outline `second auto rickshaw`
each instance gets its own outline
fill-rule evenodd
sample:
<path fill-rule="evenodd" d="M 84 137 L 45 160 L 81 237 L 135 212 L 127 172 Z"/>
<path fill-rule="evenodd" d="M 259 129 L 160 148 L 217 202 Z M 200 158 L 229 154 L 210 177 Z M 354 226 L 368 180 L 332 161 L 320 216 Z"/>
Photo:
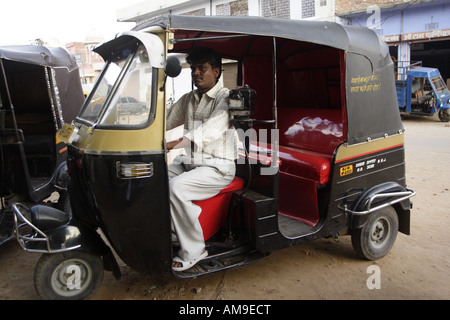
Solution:
<path fill-rule="evenodd" d="M 405 66 L 399 60 L 399 67 L 397 68 L 398 76 L 402 79 L 396 80 L 396 88 L 400 112 L 421 115 L 426 115 L 431 116 L 436 114 L 441 122 L 448 122 L 450 119 L 450 93 L 438 69 L 426 67 L 422 67 L 420 62 L 409 64 Z"/>
<path fill-rule="evenodd" d="M 57 204 L 60 208 L 68 208 L 67 186 L 69 179 L 66 160 L 67 148 L 64 142 L 56 138 L 56 133 L 66 122 L 70 124 L 80 110 L 84 100 L 82 92 L 79 71 L 74 57 L 64 49 L 32 45 L 21 45 L 17 46 L 0 46 L 0 191 L 0 245 L 14 237 L 14 218 L 12 206 L 13 202 L 40 203 L 54 192 L 59 192 L 59 200 Z"/>
<path fill-rule="evenodd" d="M 228 61 L 223 77 L 230 89 L 230 118 L 241 139 L 236 177 L 232 183 L 213 198 L 196 202 L 202 209 L 200 219 L 209 255 L 193 268 L 173 274 L 179 278 L 193 277 L 257 261 L 273 251 L 319 238 L 351 235 L 355 251 L 366 259 L 374 260 L 385 256 L 393 246 L 398 231 L 409 234 L 412 190 L 407 187 L 405 172 L 404 132 L 396 99 L 394 72 L 387 46 L 371 30 L 323 22 L 282 20 L 251 17 L 202 17 L 170 15 L 150 21 L 118 36 L 95 49 L 107 62 L 94 88 L 74 122 L 61 130 L 59 137 L 69 144 L 68 165 L 71 179 L 70 190 L 73 217 L 69 217 L 60 211 L 38 206 L 28 208 L 19 203 L 15 205 L 18 238 L 25 250 L 44 253 L 35 268 L 35 287 L 43 298 L 87 298 L 101 284 L 104 268 L 119 278 L 120 272 L 113 251 L 130 267 L 143 272 L 171 272 L 172 259 L 176 244 L 172 243 L 169 201 L 165 123 L 166 113 L 166 79 L 180 74 L 180 61 L 175 57 L 190 51 L 195 46 L 212 47 Z M 149 107 L 136 114 L 120 112 L 120 102 L 122 97 L 131 97 Z"/>

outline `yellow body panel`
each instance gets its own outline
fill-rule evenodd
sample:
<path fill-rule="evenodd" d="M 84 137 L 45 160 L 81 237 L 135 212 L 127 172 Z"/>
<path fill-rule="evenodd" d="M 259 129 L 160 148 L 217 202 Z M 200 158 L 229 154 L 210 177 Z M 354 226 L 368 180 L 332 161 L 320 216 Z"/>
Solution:
<path fill-rule="evenodd" d="M 336 155 L 336 163 L 349 159 L 361 156 L 368 154 L 397 146 L 404 145 L 404 134 L 398 134 L 388 137 L 379 139 L 364 143 L 348 146 L 344 145 L 339 148 Z"/>
<path fill-rule="evenodd" d="M 106 129 L 91 128 L 82 125 L 77 133 L 79 138 L 74 140 L 73 144 L 82 150 L 92 152 L 137 152 L 160 151 L 164 151 L 165 131 L 165 110 L 166 106 L 165 99 L 165 92 L 157 89 L 156 111 L 155 118 L 151 125 L 145 128 L 138 128 L 130 130 Z M 164 70 L 158 69 L 158 88 L 164 85 Z"/>

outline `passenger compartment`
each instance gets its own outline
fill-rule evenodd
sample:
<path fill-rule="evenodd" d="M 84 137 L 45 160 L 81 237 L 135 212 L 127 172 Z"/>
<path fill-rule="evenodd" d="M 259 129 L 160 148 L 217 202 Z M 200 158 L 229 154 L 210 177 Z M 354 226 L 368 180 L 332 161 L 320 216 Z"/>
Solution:
<path fill-rule="evenodd" d="M 343 92 L 345 60 L 344 52 L 328 47 L 306 43 L 286 41 L 281 45 L 277 54 L 279 62 L 276 67 L 277 79 L 276 105 L 277 109 L 279 174 L 279 215 L 300 221 L 312 227 L 317 225 L 321 217 L 321 212 L 326 212 L 326 208 L 319 208 L 320 190 L 326 188 L 332 169 L 333 156 L 336 149 L 346 138 L 345 96 Z M 246 84 L 256 91 L 254 120 L 272 120 L 273 92 L 265 81 L 272 78 L 271 69 L 260 66 L 273 64 L 269 57 L 256 55 L 245 61 L 246 68 L 254 68 L 259 71 L 244 79 Z M 257 139 L 252 139 L 249 155 L 250 161 L 257 162 L 262 166 L 269 166 L 271 162 L 272 139 L 269 126 L 259 125 L 255 122 L 253 129 L 258 132 Z M 259 192 L 259 189 L 269 188 L 270 179 L 266 179 L 257 173 L 253 173 L 253 188 Z M 265 129 L 269 133 L 267 139 L 261 143 L 259 129 Z M 243 151 L 239 157 L 244 158 Z"/>
<path fill-rule="evenodd" d="M 279 113 L 279 152 L 280 166 L 279 213 L 290 218 L 299 220 L 311 226 L 315 226 L 320 219 L 317 197 L 317 191 L 328 182 L 331 171 L 333 155 L 335 150 L 343 141 L 343 130 L 342 111 L 338 109 L 283 108 Z"/>

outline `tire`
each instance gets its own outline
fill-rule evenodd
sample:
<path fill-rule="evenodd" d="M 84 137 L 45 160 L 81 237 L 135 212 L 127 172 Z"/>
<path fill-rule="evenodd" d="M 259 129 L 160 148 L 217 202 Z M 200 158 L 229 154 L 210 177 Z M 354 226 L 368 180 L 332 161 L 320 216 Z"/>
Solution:
<path fill-rule="evenodd" d="M 449 122 L 450 118 L 450 113 L 449 109 L 444 109 L 439 111 L 438 116 L 441 122 Z"/>
<path fill-rule="evenodd" d="M 37 292 L 41 298 L 51 300 L 79 300 L 89 298 L 98 288 L 102 283 L 104 271 L 102 259 L 100 257 L 87 253 L 79 251 L 68 251 L 63 253 L 43 254 L 36 265 L 34 273 L 34 284 Z"/>
<path fill-rule="evenodd" d="M 392 247 L 396 239 L 398 232 L 398 217 L 394 208 L 390 206 L 372 213 L 362 228 L 353 229 L 351 234 L 352 244 L 355 251 L 364 258 L 370 260 L 376 260 L 381 258 L 388 254 Z"/>

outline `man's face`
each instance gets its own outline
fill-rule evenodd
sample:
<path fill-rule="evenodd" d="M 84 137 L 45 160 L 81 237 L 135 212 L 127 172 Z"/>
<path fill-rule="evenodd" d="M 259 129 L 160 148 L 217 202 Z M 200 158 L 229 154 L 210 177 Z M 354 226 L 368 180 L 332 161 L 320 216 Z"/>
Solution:
<path fill-rule="evenodd" d="M 220 71 L 218 67 L 214 68 L 208 63 L 206 62 L 204 63 L 193 63 L 191 66 L 191 73 L 194 84 L 202 93 L 205 93 L 215 86 L 216 82 L 216 78 L 218 77 Z"/>

